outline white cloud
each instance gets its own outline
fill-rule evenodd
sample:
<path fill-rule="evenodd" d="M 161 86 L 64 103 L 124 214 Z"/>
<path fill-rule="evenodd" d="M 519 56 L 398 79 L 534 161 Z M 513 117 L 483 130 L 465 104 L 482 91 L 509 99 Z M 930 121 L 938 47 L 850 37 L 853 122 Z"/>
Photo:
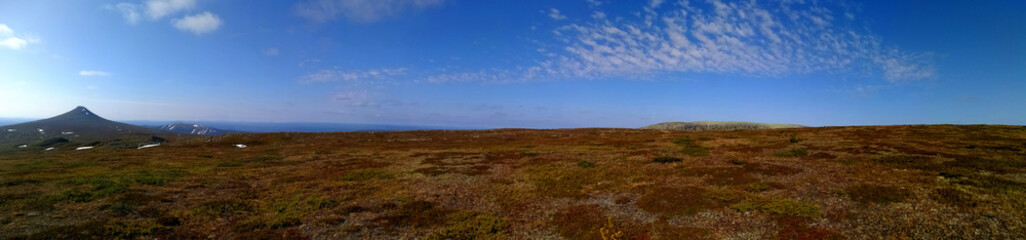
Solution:
<path fill-rule="evenodd" d="M 490 83 L 494 84 L 499 83 L 506 83 L 518 81 L 523 81 L 523 76 L 507 70 L 500 70 L 493 69 L 487 70 L 473 72 L 443 73 L 428 76 L 416 81 L 420 82 L 433 83 L 470 83 L 474 82 L 479 83 Z"/>
<path fill-rule="evenodd" d="M 121 13 L 125 20 L 129 23 L 134 25 L 141 21 L 144 15 L 148 19 L 152 21 L 159 20 L 165 17 L 196 7 L 196 0 L 150 0 L 140 4 L 135 3 L 123 2 L 112 5 L 105 5 L 107 9 Z"/>
<path fill-rule="evenodd" d="M 105 77 L 110 75 L 109 73 L 101 71 L 91 70 L 82 70 L 84 71 L 80 71 L 79 74 L 80 76 L 95 77 Z"/>
<path fill-rule="evenodd" d="M 15 35 L 15 32 L 5 24 L 0 24 L 0 47 L 6 47 L 10 49 L 17 50 L 21 49 L 25 47 L 29 44 L 38 42 L 38 39 L 30 37 L 19 36 Z"/>
<path fill-rule="evenodd" d="M 665 1 L 661 0 L 651 0 L 648 7 L 653 9 L 658 7 Z"/>
<path fill-rule="evenodd" d="M 333 95 L 331 99 L 332 101 L 341 102 L 353 107 L 379 107 L 380 105 L 378 102 L 374 101 L 368 91 L 364 90 L 357 91 L 344 91 L 338 92 Z"/>
<path fill-rule="evenodd" d="M 891 54 L 879 57 L 875 60 L 877 64 L 881 65 L 884 78 L 888 81 L 893 83 L 907 80 L 930 79 L 935 78 L 936 74 L 933 68 L 932 62 L 929 61 L 929 55 L 914 55 L 902 54 L 894 50 Z"/>
<path fill-rule="evenodd" d="M 389 69 L 378 69 L 358 71 L 345 71 L 334 69 L 321 70 L 304 76 L 299 79 L 299 83 L 315 83 L 336 82 L 340 81 L 344 82 L 360 84 L 367 83 L 367 81 L 380 81 L 405 75 L 407 74 L 407 68 L 391 68 Z"/>
<path fill-rule="evenodd" d="M 107 9 L 117 11 L 121 13 L 126 22 L 133 25 L 138 23 L 141 19 L 142 15 L 140 12 L 140 5 L 136 4 L 122 2 L 114 5 L 110 5 L 106 6 Z"/>
<path fill-rule="evenodd" d="M 408 9 L 421 9 L 440 6 L 445 0 L 309 0 L 296 5 L 295 10 L 296 14 L 311 21 L 322 22 L 333 20 L 340 16 L 344 17 L 355 22 L 369 23 L 378 21 L 400 15 Z"/>
<path fill-rule="evenodd" d="M 843 28 L 838 26 L 857 25 L 848 17 L 835 18 L 833 12 L 815 2 L 800 4 L 785 2 L 762 5 L 755 2 L 723 2 L 712 0 L 697 8 L 687 1 L 675 3 L 649 2 L 644 8 L 659 6 L 666 8 L 671 4 L 680 10 L 659 12 L 646 10 L 634 19 L 622 19 L 614 21 L 596 19 L 589 23 L 572 23 L 555 30 L 557 40 L 568 43 L 561 51 L 551 51 L 556 55 L 539 65 L 542 73 L 553 73 L 558 77 L 630 77 L 664 73 L 721 73 L 766 76 L 777 76 L 815 72 L 849 71 L 868 68 L 879 70 L 888 81 L 925 79 L 935 76 L 929 57 L 916 55 L 885 47 L 878 37 L 860 28 Z"/>
<path fill-rule="evenodd" d="M 270 47 L 261 50 L 262 54 L 266 55 L 267 56 L 276 56 L 280 54 L 278 48 L 274 47 Z"/>
<path fill-rule="evenodd" d="M 560 12 L 558 9 L 552 8 L 549 11 L 548 16 L 553 19 L 556 20 L 562 20 L 567 19 L 567 16 L 560 14 Z"/>
<path fill-rule="evenodd" d="M 222 21 L 215 15 L 209 12 L 200 13 L 171 21 L 175 28 L 184 31 L 191 32 L 197 35 L 200 35 L 214 31 L 218 29 L 222 25 Z"/>
<path fill-rule="evenodd" d="M 150 0 L 146 2 L 146 14 L 152 19 L 156 20 L 175 13 L 193 8 L 196 4 L 196 0 Z"/>
<path fill-rule="evenodd" d="M 4 24 L 0 24 L 0 37 L 13 35 L 13 30 L 8 27 L 8 26 Z"/>
<path fill-rule="evenodd" d="M 12 49 L 17 50 L 22 48 L 28 44 L 28 42 L 24 40 L 17 37 L 8 37 L 1 40 L 0 41 L 0 46 L 6 47 Z"/>
<path fill-rule="evenodd" d="M 935 78 L 937 74 L 933 66 L 934 57 L 928 53 L 911 53 L 886 44 L 855 16 L 858 10 L 843 6 L 824 6 L 830 2 L 807 1 L 800 3 L 790 1 L 772 2 L 707 0 L 703 1 L 651 1 L 635 2 L 642 11 L 612 17 L 593 9 L 593 18 L 568 23 L 552 31 L 554 40 L 547 43 L 538 40 L 540 59 L 537 64 L 512 68 L 488 68 L 463 71 L 409 72 L 403 69 L 389 73 L 386 69 L 357 71 L 323 70 L 301 77 L 298 81 L 304 83 L 344 81 L 354 83 L 378 82 L 382 80 L 411 79 L 418 83 L 502 83 L 544 80 L 613 78 L 626 79 L 647 79 L 654 76 L 704 73 L 766 77 L 777 77 L 816 73 L 869 75 L 893 83 Z M 554 19 L 567 19 L 555 8 L 540 12 Z M 344 1 L 326 1 L 336 7 Z"/>

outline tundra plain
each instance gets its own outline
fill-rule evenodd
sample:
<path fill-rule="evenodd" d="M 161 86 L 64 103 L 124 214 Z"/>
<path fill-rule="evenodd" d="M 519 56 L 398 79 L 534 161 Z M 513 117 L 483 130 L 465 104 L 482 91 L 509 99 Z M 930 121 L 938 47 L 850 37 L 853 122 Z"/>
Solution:
<path fill-rule="evenodd" d="M 865 126 L 693 132 L 634 129 L 572 129 L 538 130 L 519 129 L 337 133 L 278 133 L 185 137 L 146 149 L 99 147 L 89 150 L 17 151 L 0 154 L 0 239 L 582 239 L 1026 239 L 1026 126 L 916 125 L 911 126 Z"/>

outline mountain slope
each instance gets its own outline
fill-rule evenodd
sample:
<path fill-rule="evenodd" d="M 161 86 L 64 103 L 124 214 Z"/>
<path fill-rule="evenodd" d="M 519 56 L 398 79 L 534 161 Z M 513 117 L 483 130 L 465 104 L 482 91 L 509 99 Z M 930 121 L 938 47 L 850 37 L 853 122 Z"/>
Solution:
<path fill-rule="evenodd" d="M 84 107 L 79 106 L 68 112 L 51 118 L 0 127 L 0 148 L 5 148 L 10 145 L 37 145 L 56 142 L 70 142 L 87 143 L 97 141 L 104 141 L 134 136 L 145 137 L 156 135 L 173 134 L 170 132 L 152 129 L 144 127 L 107 120 L 93 113 Z"/>
<path fill-rule="evenodd" d="M 772 124 L 734 121 L 728 122 L 702 121 L 696 121 L 694 122 L 665 122 L 642 127 L 642 129 L 678 130 L 683 131 L 725 130 L 759 129 L 800 128 L 806 126 L 791 124 Z"/>
<path fill-rule="evenodd" d="M 172 132 L 185 134 L 206 135 L 214 136 L 219 135 L 236 132 L 240 131 L 227 130 L 209 127 L 204 125 L 199 124 L 179 123 L 170 124 L 154 127 L 153 128 L 159 130 Z"/>

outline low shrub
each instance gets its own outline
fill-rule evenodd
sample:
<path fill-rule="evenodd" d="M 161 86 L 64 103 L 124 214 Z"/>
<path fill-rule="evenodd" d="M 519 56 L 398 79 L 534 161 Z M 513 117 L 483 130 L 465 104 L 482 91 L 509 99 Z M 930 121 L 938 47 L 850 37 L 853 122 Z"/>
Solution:
<path fill-rule="evenodd" d="M 681 147 L 681 152 L 687 155 L 696 157 L 707 156 L 709 153 L 709 149 L 700 145 L 694 141 L 688 138 L 682 138 L 674 141 L 675 144 Z"/>
<path fill-rule="evenodd" d="M 34 179 L 26 179 L 23 178 L 19 179 L 12 179 L 0 180 L 0 187 L 21 186 L 19 185 L 30 184 L 39 184 L 42 182 L 41 181 Z"/>
<path fill-rule="evenodd" d="M 910 197 L 911 193 L 909 190 L 891 186 L 883 186 L 868 184 L 858 184 L 846 187 L 844 192 L 853 200 L 862 203 L 886 203 L 901 202 Z"/>
<path fill-rule="evenodd" d="M 168 182 L 186 175 L 186 172 L 179 170 L 172 170 L 170 171 L 159 171 L 155 172 L 145 171 L 141 171 L 132 176 L 133 181 L 137 183 L 148 185 L 165 186 Z"/>
<path fill-rule="evenodd" d="M 954 207 L 963 208 L 972 208 L 977 206 L 977 202 L 971 194 L 962 191 L 954 188 L 941 188 L 936 190 L 932 196 L 935 201 Z"/>
<path fill-rule="evenodd" d="M 341 179 L 344 181 L 352 181 L 359 182 L 377 179 L 385 180 L 394 178 L 394 175 L 392 173 L 385 171 L 381 169 L 363 169 L 355 171 L 344 174 Z"/>
<path fill-rule="evenodd" d="M 577 205 L 565 208 L 556 213 L 552 218 L 552 222 L 556 227 L 556 233 L 567 239 L 601 239 L 600 230 L 606 222 L 607 218 L 599 205 Z"/>
<path fill-rule="evenodd" d="M 797 135 L 793 135 L 793 134 L 789 136 L 789 143 L 791 144 L 795 144 L 800 142 L 804 140 L 799 138 L 798 139 Z"/>
<path fill-rule="evenodd" d="M 706 183 L 723 186 L 744 185 L 760 181 L 758 179 L 743 168 L 731 167 L 723 167 L 721 168 L 712 168 L 704 169 L 703 173 L 708 177 L 705 181 Z"/>
<path fill-rule="evenodd" d="M 418 227 L 425 227 L 440 224 L 444 224 L 447 216 L 455 211 L 448 209 L 436 207 L 433 202 L 423 201 L 413 201 L 401 205 L 392 213 L 374 219 L 380 226 L 389 227 L 401 227 L 405 226 Z"/>
<path fill-rule="evenodd" d="M 639 198 L 634 204 L 641 209 L 654 214 L 661 214 L 665 216 L 691 215 L 696 213 L 700 210 L 710 207 L 710 204 L 703 195 L 707 192 L 705 189 L 695 187 L 677 188 L 662 187 L 654 189 L 647 194 Z"/>
<path fill-rule="evenodd" d="M 744 189 L 747 191 L 754 192 L 760 192 L 768 190 L 772 188 L 772 186 L 766 183 L 760 182 L 756 182 L 746 185 Z"/>
<path fill-rule="evenodd" d="M 63 193 L 64 199 L 76 202 L 90 202 L 94 200 L 109 196 L 126 192 L 129 190 L 129 185 L 121 181 L 114 181 L 107 178 L 99 177 L 86 177 L 82 178 L 76 178 L 64 181 L 59 184 L 64 185 L 68 185 L 77 186 L 72 189 L 68 190 Z M 86 190 L 82 189 L 82 187 L 76 187 L 86 185 L 91 187 Z"/>
<path fill-rule="evenodd" d="M 663 156 L 659 156 L 661 157 L 657 157 L 653 158 L 653 162 L 662 163 L 668 163 L 677 162 L 681 162 L 683 159 L 677 157 Z"/>
<path fill-rule="evenodd" d="M 577 166 L 583 168 L 592 168 L 596 167 L 596 164 L 593 162 L 582 160 L 576 163 Z"/>
<path fill-rule="evenodd" d="M 742 211 L 761 211 L 781 216 L 800 217 L 814 217 L 822 215 L 822 211 L 817 204 L 809 202 L 786 199 L 773 199 L 758 197 L 750 197 L 730 206 L 730 208 Z"/>
<path fill-rule="evenodd" d="M 818 205 L 814 203 L 786 199 L 786 200 L 773 201 L 766 204 L 763 208 L 763 211 L 778 215 L 800 217 L 813 217 L 821 215 L 822 211 Z"/>
<path fill-rule="evenodd" d="M 806 149 L 802 148 L 792 148 L 787 150 L 781 151 L 775 153 L 774 156 L 781 157 L 801 157 L 805 156 L 809 153 Z"/>
<path fill-rule="evenodd" d="M 131 204 L 124 202 L 119 201 L 106 207 L 106 209 L 108 209 L 115 212 L 120 214 L 125 215 L 136 212 L 137 211 L 137 207 Z"/>
<path fill-rule="evenodd" d="M 424 238 L 428 240 L 455 239 L 479 239 L 483 240 L 498 239 L 506 239 L 508 224 L 501 218 L 489 215 L 472 212 L 460 212 L 449 216 L 445 227 L 429 234 Z"/>
<path fill-rule="evenodd" d="M 238 199 L 227 199 L 225 200 L 217 200 L 205 202 L 196 208 L 192 209 L 192 213 L 199 216 L 229 218 L 235 216 L 252 212 L 253 208 L 248 202 Z"/>

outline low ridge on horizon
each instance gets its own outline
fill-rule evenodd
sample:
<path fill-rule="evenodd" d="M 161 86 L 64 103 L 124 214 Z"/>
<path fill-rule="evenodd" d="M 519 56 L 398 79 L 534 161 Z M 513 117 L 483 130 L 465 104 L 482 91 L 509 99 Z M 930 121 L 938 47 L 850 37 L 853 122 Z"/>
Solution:
<path fill-rule="evenodd" d="M 640 128 L 644 129 L 675 130 L 686 131 L 723 130 L 738 130 L 761 129 L 801 128 L 809 126 L 793 124 L 773 124 L 753 122 L 733 121 L 694 121 L 692 122 L 664 122 L 650 125 Z"/>
<path fill-rule="evenodd" d="M 176 122 L 174 123 L 152 127 L 150 128 L 166 131 L 185 134 L 203 135 L 207 135 L 214 136 L 237 132 L 242 132 L 240 131 L 228 130 L 216 128 L 200 124 L 192 123 Z"/>

